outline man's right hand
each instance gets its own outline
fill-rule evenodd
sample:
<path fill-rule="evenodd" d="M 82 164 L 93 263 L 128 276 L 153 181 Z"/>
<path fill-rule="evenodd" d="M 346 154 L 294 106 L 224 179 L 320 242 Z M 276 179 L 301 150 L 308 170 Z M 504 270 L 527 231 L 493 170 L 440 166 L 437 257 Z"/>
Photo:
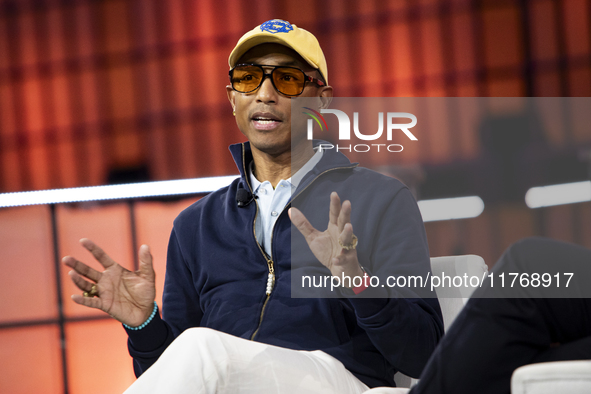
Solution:
<path fill-rule="evenodd" d="M 103 272 L 98 271 L 70 256 L 66 256 L 62 260 L 64 264 L 74 269 L 68 273 L 76 286 L 84 292 L 90 292 L 95 283 L 99 294 L 95 297 L 87 297 L 77 294 L 72 295 L 73 301 L 84 306 L 100 309 L 119 321 L 133 327 L 139 326 L 148 319 L 154 309 L 155 289 L 155 274 L 152 263 L 152 258 L 148 245 L 142 245 L 139 250 L 139 270 L 134 272 L 127 270 L 113 260 L 99 247 L 89 239 L 81 239 L 80 242 L 104 268 Z"/>

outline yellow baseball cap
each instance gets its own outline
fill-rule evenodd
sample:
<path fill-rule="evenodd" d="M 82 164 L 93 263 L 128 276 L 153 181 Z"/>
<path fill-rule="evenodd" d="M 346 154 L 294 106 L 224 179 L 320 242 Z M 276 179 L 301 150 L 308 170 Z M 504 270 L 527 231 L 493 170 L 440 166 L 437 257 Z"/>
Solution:
<path fill-rule="evenodd" d="M 316 37 L 306 30 L 286 21 L 278 19 L 274 19 L 263 23 L 245 34 L 241 37 L 229 57 L 229 65 L 232 69 L 236 64 L 239 58 L 251 48 L 258 45 L 266 43 L 277 43 L 289 47 L 295 51 L 309 64 L 320 72 L 328 85 L 328 73 L 326 60 Z"/>

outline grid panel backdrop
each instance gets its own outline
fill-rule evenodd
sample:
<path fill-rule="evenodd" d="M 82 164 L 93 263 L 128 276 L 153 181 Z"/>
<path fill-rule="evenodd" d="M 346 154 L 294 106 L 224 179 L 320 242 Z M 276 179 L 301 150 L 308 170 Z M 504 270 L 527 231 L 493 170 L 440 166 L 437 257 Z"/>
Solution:
<path fill-rule="evenodd" d="M 304 2 L 177 0 L 163 2 L 151 0 L 83 0 L 0 1 L 0 192 L 105 184 L 110 171 L 145 167 L 151 179 L 156 180 L 236 173 L 226 146 L 244 139 L 236 127 L 226 98 L 227 56 L 241 33 L 272 17 L 280 17 L 315 32 L 323 46 L 330 66 L 330 80 L 340 97 L 395 96 L 589 96 L 591 91 L 589 0 L 475 1 L 328 1 L 308 0 Z M 434 144 L 412 155 L 397 155 L 396 162 L 442 162 L 478 156 L 480 147 L 464 135 L 458 143 Z M 550 136 L 557 144 L 575 144 L 591 140 L 591 136 L 565 133 Z M 423 139 L 433 141 L 443 137 L 433 128 Z"/>
<path fill-rule="evenodd" d="M 227 55 L 243 32 L 268 19 L 280 17 L 316 33 L 330 65 L 330 81 L 339 96 L 589 96 L 591 92 L 591 0 L 549 0 L 351 1 L 329 0 L 277 1 L 203 0 L 0 0 L 0 192 L 106 184 L 110 171 L 145 168 L 151 180 L 231 174 L 237 173 L 226 146 L 244 139 L 235 125 L 224 89 L 227 83 Z M 133 269 L 138 244 L 149 243 L 156 261 L 158 302 L 161 298 L 167 240 L 173 218 L 196 198 L 172 202 L 133 202 L 0 209 L 0 336 L 0 393 L 89 393 L 121 392 L 133 379 L 123 329 L 104 314 L 79 308 L 68 299 L 75 289 L 55 257 L 71 254 L 90 262 L 89 255 L 76 242 L 81 237 L 92 237 L 122 263 Z M 507 245 L 527 235 L 545 235 L 591 247 L 591 207 L 589 203 L 534 210 L 517 203 L 490 204 L 479 218 L 426 224 L 432 256 L 465 253 L 481 254 L 491 266 Z M 424 138 L 424 147 L 394 158 L 396 164 L 442 164 L 476 158 L 482 151 L 477 133 L 464 126 L 453 132 L 433 127 Z M 591 142 L 589 131 L 562 127 L 546 129 L 546 139 L 556 148 L 574 147 Z"/>

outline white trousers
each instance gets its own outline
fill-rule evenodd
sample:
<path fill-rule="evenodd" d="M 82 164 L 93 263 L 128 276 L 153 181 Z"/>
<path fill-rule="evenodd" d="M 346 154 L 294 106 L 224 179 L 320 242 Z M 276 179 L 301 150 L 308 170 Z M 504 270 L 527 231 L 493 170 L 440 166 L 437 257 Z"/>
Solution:
<path fill-rule="evenodd" d="M 153 365 L 146 371 L 126 390 L 124 394 L 169 393 L 173 394 L 238 393 L 275 393 L 288 394 L 319 393 L 360 394 L 369 388 L 347 370 L 340 361 L 321 351 L 301 351 L 283 348 L 247 340 L 206 328 L 192 328 L 184 332 L 173 342 Z"/>

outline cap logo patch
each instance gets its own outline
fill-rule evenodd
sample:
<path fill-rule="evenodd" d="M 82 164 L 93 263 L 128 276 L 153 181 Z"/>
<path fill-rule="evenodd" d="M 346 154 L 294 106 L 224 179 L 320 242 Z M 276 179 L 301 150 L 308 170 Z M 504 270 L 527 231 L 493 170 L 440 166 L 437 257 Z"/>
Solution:
<path fill-rule="evenodd" d="M 273 34 L 278 33 L 287 33 L 293 30 L 293 26 L 288 22 L 283 20 L 278 19 L 274 19 L 263 23 L 260 27 L 262 31 L 266 31 Z"/>

